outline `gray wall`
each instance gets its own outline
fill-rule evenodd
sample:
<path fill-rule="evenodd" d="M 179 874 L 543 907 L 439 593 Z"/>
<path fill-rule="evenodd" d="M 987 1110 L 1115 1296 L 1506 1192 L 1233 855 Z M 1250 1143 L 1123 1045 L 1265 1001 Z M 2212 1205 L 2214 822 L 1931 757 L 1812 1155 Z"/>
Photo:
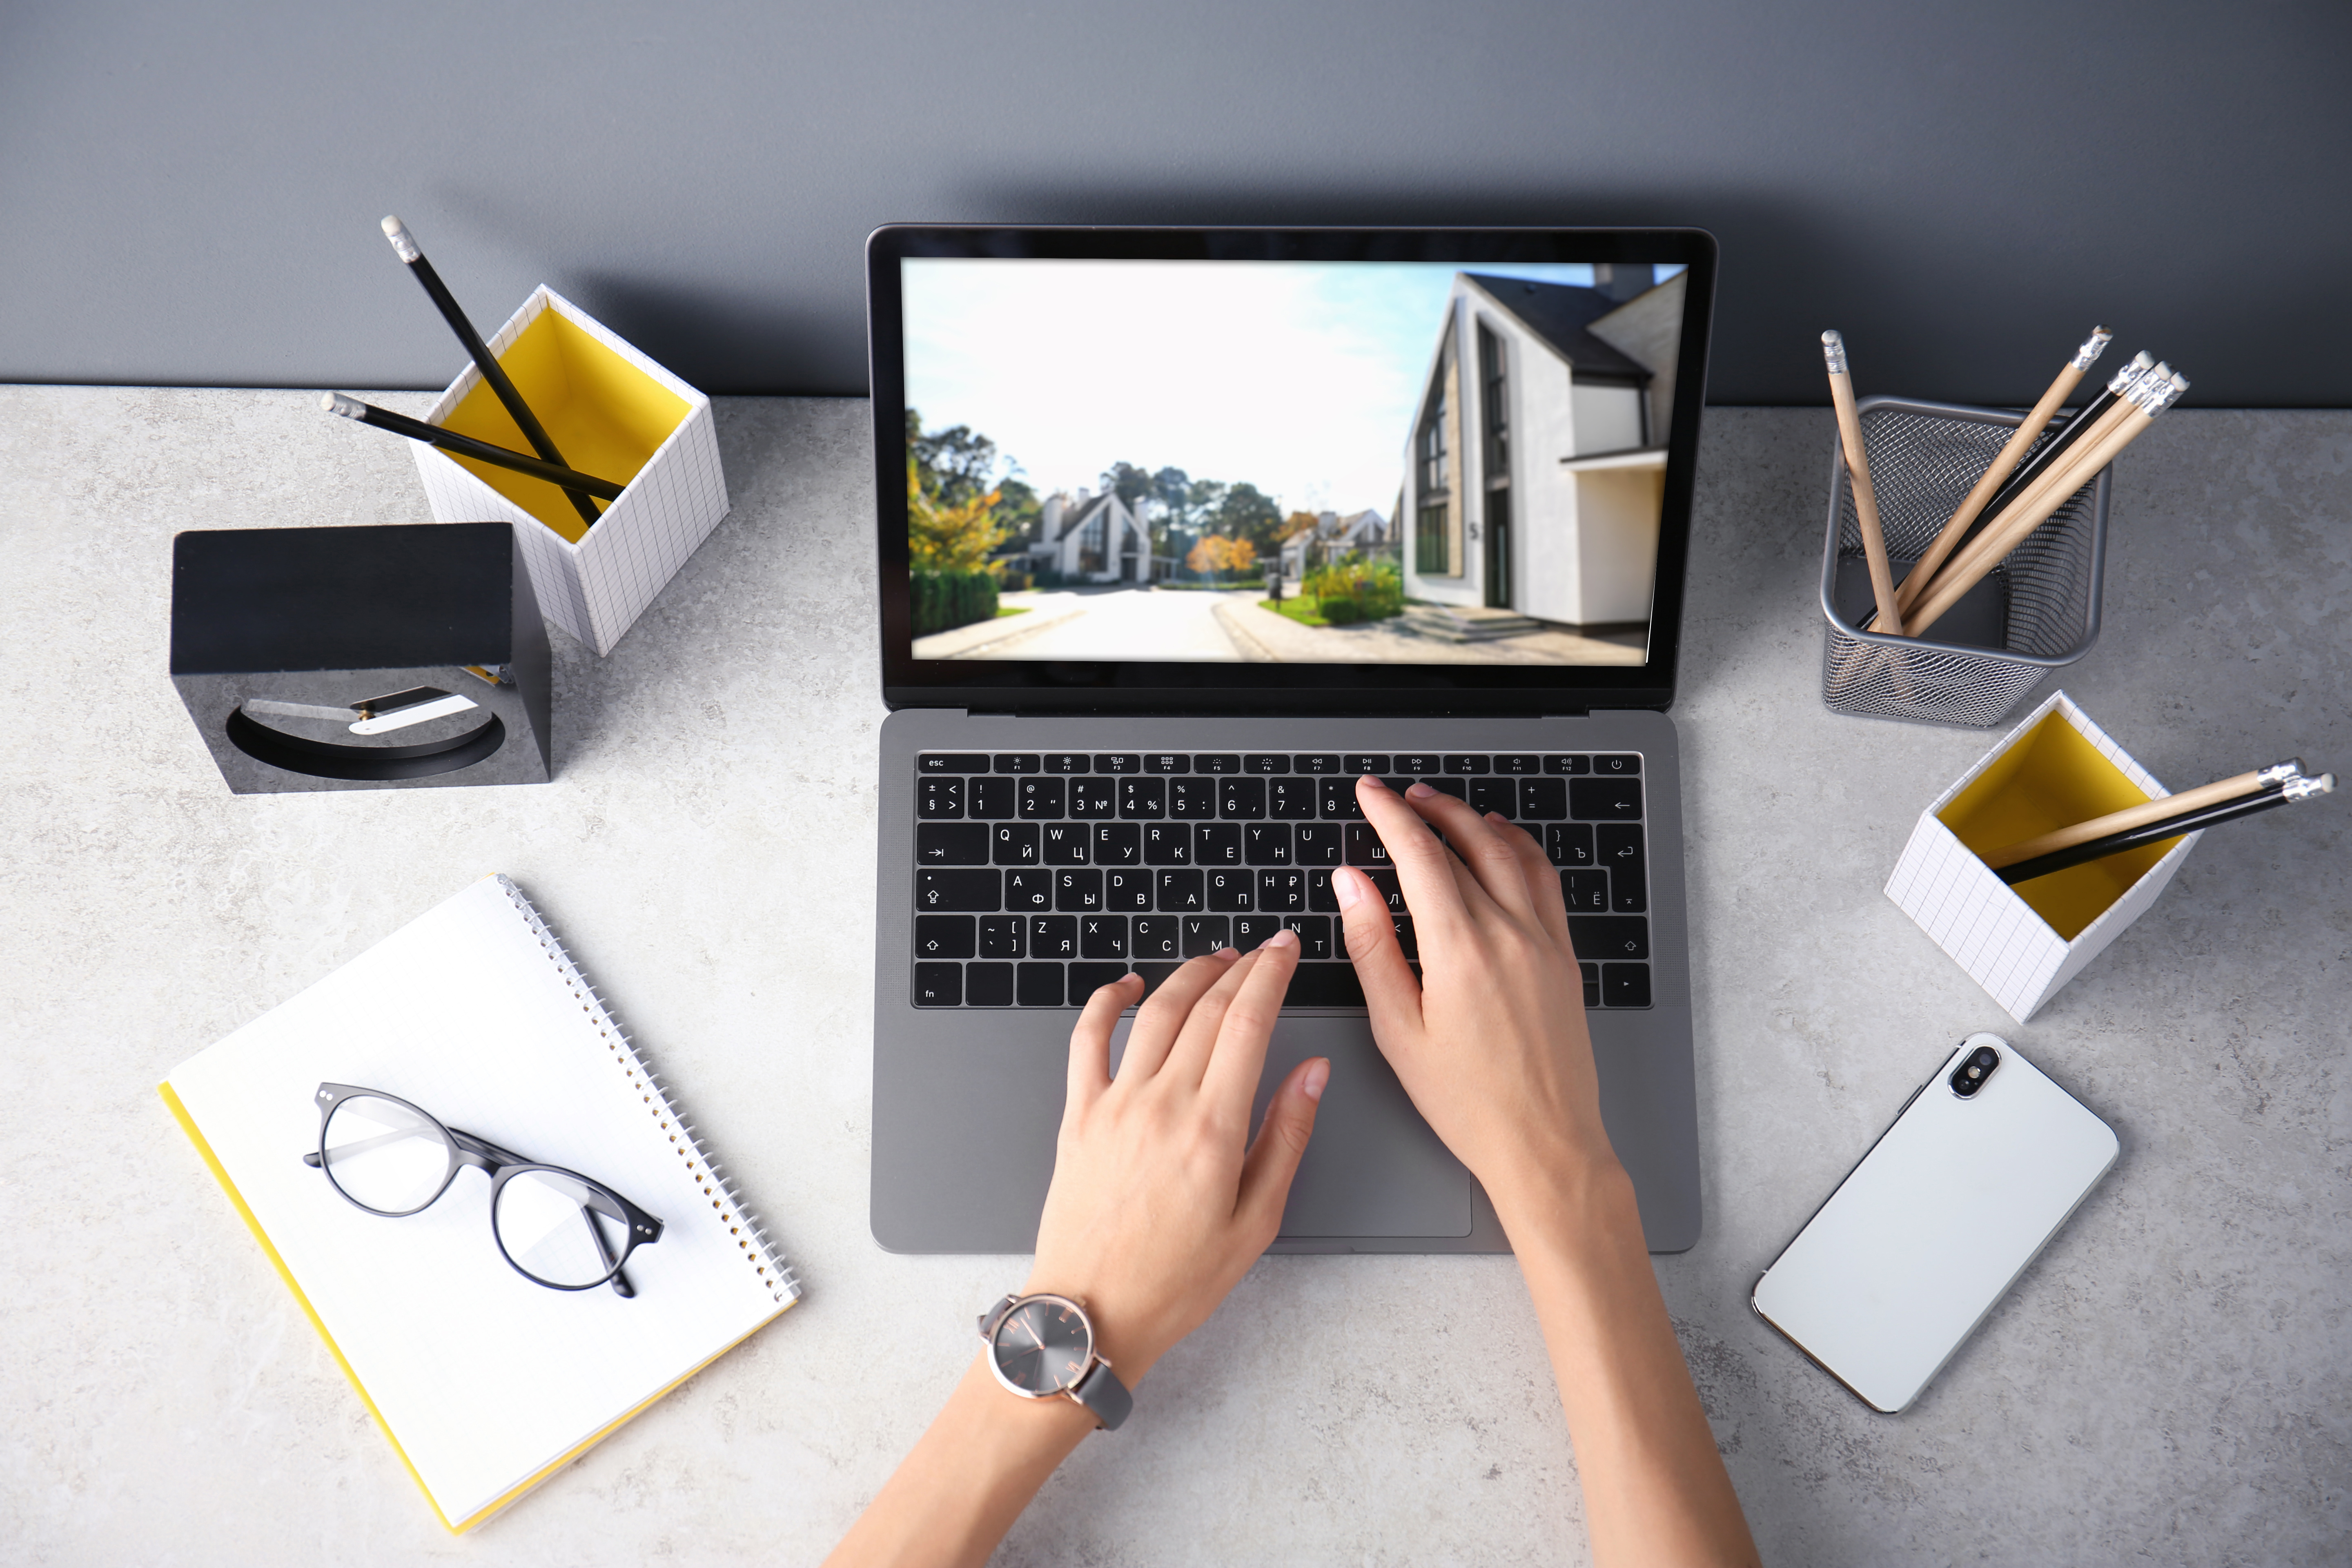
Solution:
<path fill-rule="evenodd" d="M 2352 405 L 2352 8 L 2337 3 L 1904 5 L 1669 0 L 1586 6 L 1514 0 L 1195 0 L 1181 5 L 1040 0 L 1016 6 L 918 0 L 812 5 L 165 4 L 5 0 L 0 32 L 0 380 L 378 387 L 444 384 L 459 357 L 374 226 L 398 211 L 487 329 L 544 279 L 707 390 L 854 394 L 864 389 L 861 237 L 881 221 L 1695 223 L 1724 244 L 1714 402 L 1821 402 L 1817 332 L 1844 329 L 1863 389 L 1987 401 L 2028 400 L 2095 320 L 2181 365 L 2203 404 Z"/>

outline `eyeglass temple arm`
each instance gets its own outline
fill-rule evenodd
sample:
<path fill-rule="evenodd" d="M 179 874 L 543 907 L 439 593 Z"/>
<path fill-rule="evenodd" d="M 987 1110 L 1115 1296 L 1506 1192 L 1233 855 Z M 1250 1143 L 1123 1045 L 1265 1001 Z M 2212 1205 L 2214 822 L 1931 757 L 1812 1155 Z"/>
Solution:
<path fill-rule="evenodd" d="M 594 1215 L 583 1206 L 581 1211 L 584 1224 L 604 1265 L 613 1270 L 610 1283 L 615 1294 L 625 1299 L 634 1299 L 635 1291 L 625 1274 L 618 1267 L 618 1263 L 595 1220 Z"/>

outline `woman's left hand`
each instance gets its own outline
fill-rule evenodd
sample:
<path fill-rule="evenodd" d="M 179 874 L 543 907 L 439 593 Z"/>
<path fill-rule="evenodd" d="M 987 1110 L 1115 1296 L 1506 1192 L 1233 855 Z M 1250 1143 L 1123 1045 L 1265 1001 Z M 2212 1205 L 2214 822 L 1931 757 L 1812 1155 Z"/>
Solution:
<path fill-rule="evenodd" d="M 1094 993 L 1072 1034 L 1066 1110 L 1027 1292 L 1053 1292 L 1081 1300 L 1095 1323 L 1101 1352 L 1130 1388 L 1165 1352 L 1206 1320 L 1274 1238 L 1330 1070 L 1326 1058 L 1305 1061 L 1277 1088 L 1255 1142 L 1249 1139 L 1250 1111 L 1282 999 L 1298 959 L 1297 938 L 1286 931 L 1244 957 L 1227 951 L 1187 963 L 1139 1007 L 1115 1080 L 1108 1068 L 1111 1031 L 1143 984 L 1134 975 Z"/>

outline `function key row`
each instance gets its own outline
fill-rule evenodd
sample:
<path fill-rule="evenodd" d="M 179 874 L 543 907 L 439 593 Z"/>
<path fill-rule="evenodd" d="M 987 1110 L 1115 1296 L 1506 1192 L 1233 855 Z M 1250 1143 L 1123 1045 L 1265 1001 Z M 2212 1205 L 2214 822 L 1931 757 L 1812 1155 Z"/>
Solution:
<path fill-rule="evenodd" d="M 930 753 L 918 757 L 919 774 L 982 774 L 1113 775 L 1169 774 L 1359 776 L 1367 773 L 1423 776 L 1534 775 L 1636 775 L 1642 771 L 1639 754 L 1486 753 Z"/>
<path fill-rule="evenodd" d="M 918 778 L 915 810 L 919 820 L 1236 820 L 1361 819 L 1355 779 L 1277 776 L 1006 777 L 950 774 Z M 1643 816 L 1643 786 L 1639 778 L 1440 777 L 1427 780 L 1433 788 L 1466 801 L 1475 810 L 1517 821 L 1636 821 Z M 1385 781 L 1401 794 L 1415 781 L 1407 775 Z"/>

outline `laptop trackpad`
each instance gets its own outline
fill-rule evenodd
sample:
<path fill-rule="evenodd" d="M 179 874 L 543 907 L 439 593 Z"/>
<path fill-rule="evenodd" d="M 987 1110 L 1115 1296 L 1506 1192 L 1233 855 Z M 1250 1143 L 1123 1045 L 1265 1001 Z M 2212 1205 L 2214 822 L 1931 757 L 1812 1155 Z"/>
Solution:
<path fill-rule="evenodd" d="M 1285 1238 L 1372 1237 L 1466 1237 L 1472 1231 L 1472 1177 L 1419 1116 L 1371 1037 L 1367 1020 L 1359 1017 L 1286 1015 L 1277 1025 L 1251 1121 L 1254 1133 L 1273 1089 L 1298 1062 L 1318 1055 L 1328 1057 L 1333 1066 L 1312 1137 L 1292 1189 L 1280 1234 Z M 1124 1048 L 1127 1024 L 1123 1022 L 1113 1042 L 1114 1064 Z"/>

